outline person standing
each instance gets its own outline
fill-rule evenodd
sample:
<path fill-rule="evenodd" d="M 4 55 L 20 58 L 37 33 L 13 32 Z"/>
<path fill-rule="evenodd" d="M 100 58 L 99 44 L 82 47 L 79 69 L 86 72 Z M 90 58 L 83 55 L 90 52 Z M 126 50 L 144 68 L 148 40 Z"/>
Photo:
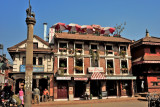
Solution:
<path fill-rule="evenodd" d="M 22 89 L 20 89 L 19 92 L 19 98 L 21 99 L 22 103 L 23 106 L 24 104 L 24 93 Z"/>
<path fill-rule="evenodd" d="M 39 105 L 40 99 L 40 89 L 39 91 L 38 87 L 36 87 L 33 92 L 34 96 L 34 104 L 36 101 Z"/>

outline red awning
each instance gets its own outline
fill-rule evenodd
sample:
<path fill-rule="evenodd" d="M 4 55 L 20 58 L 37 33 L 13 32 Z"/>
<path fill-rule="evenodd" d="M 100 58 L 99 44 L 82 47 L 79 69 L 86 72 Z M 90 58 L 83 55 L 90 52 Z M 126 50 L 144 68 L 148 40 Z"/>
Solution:
<path fill-rule="evenodd" d="M 91 75 L 91 80 L 101 80 L 104 79 L 102 80 L 106 79 L 104 75 L 105 74 L 103 74 L 99 72 L 93 72 L 92 77 Z"/>

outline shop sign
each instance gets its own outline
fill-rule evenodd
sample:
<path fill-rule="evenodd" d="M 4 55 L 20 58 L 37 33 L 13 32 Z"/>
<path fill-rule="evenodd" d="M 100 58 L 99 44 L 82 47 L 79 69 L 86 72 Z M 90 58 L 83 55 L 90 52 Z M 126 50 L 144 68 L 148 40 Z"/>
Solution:
<path fill-rule="evenodd" d="M 132 77 L 106 77 L 106 79 L 111 80 L 135 80 L 137 78 L 134 76 Z"/>
<path fill-rule="evenodd" d="M 56 80 L 71 80 L 71 77 L 56 77 Z"/>
<path fill-rule="evenodd" d="M 83 80 L 81 81 L 85 80 L 84 81 L 89 79 L 87 78 L 85 78 L 75 77 L 74 80 L 81 80 L 79 81 Z"/>
<path fill-rule="evenodd" d="M 33 72 L 44 72 L 44 65 L 33 65 Z M 26 65 L 20 65 L 20 72 L 25 72 L 26 70 Z"/>
<path fill-rule="evenodd" d="M 88 71 L 91 72 L 104 72 L 103 67 L 88 67 Z"/>

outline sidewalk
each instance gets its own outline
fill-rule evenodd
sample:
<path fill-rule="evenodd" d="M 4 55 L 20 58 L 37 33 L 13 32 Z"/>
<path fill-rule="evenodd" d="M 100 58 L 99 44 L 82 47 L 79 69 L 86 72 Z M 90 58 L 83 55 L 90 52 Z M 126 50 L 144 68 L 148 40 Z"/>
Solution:
<path fill-rule="evenodd" d="M 34 107 L 43 106 L 49 106 L 56 105 L 54 106 L 59 105 L 67 105 L 82 104 L 96 103 L 100 103 L 115 102 L 120 102 L 133 101 L 142 100 L 140 101 L 145 101 L 144 97 L 128 97 L 126 98 L 114 98 L 104 99 L 90 100 L 80 100 L 76 101 L 78 100 L 74 101 L 54 101 L 46 102 L 42 102 L 39 104 L 35 104 L 31 105 Z"/>

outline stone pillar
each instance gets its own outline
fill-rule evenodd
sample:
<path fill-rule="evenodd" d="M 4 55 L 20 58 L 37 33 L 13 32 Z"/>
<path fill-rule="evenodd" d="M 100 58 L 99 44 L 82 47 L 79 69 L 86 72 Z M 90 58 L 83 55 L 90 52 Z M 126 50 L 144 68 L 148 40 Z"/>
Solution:
<path fill-rule="evenodd" d="M 87 85 L 86 83 L 86 92 L 89 96 L 90 94 L 90 80 Z"/>
<path fill-rule="evenodd" d="M 49 96 L 50 94 L 50 77 L 46 79 L 48 79 L 48 87 L 47 87 L 49 91 Z"/>
<path fill-rule="evenodd" d="M 57 88 L 57 84 L 58 83 L 54 82 L 54 99 L 57 99 L 57 91 L 58 93 Z"/>
<path fill-rule="evenodd" d="M 39 87 L 39 79 L 36 79 L 36 87 Z"/>
<path fill-rule="evenodd" d="M 132 97 L 134 97 L 135 93 L 134 86 L 134 82 L 135 81 L 131 80 L 131 88 L 132 92 L 131 90 L 132 94 Z"/>
<path fill-rule="evenodd" d="M 13 91 L 15 95 L 15 91 L 16 83 L 16 78 L 13 82 Z"/>
<path fill-rule="evenodd" d="M 33 70 L 33 28 L 36 22 L 35 18 L 30 16 L 31 17 L 27 17 L 26 19 L 27 29 L 27 38 L 26 45 L 27 43 L 26 52 L 26 65 L 25 80 L 25 98 L 24 102 L 25 100 L 24 104 L 26 104 L 23 106 L 28 107 L 32 107 L 32 103 L 31 105 L 32 99 L 32 86 L 33 72 L 32 74 Z"/>
<path fill-rule="evenodd" d="M 73 90 L 74 86 L 74 82 L 69 82 L 69 98 L 70 102 L 72 100 L 74 100 L 74 95 Z"/>

